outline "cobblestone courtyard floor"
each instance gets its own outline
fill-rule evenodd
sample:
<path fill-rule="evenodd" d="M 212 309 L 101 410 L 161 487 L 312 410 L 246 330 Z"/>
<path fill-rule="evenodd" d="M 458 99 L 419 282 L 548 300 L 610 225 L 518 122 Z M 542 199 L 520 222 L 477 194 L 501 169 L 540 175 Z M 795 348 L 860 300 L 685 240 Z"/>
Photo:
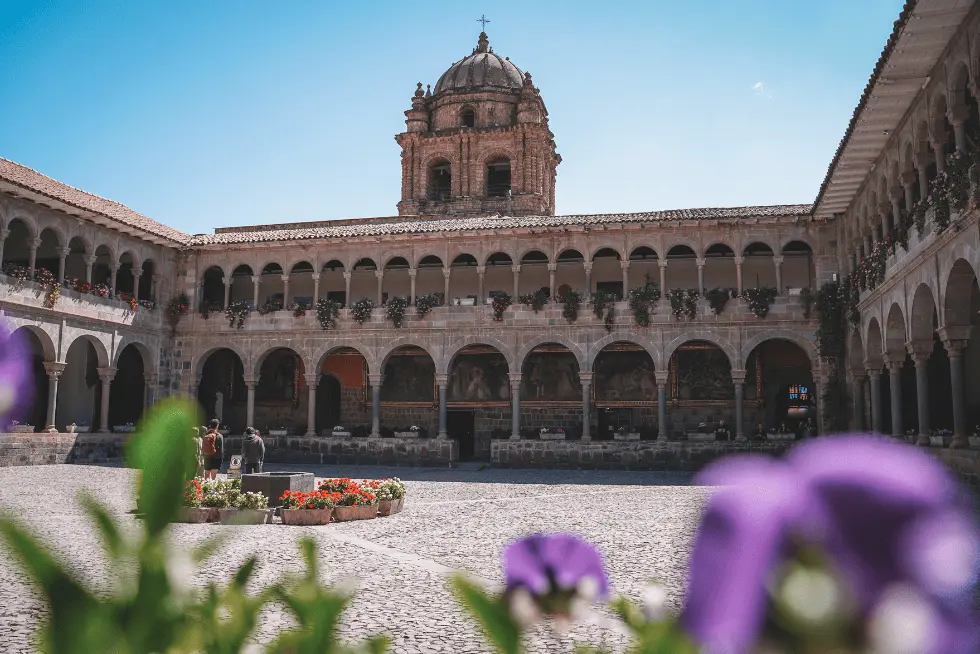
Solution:
<path fill-rule="evenodd" d="M 660 579 L 668 588 L 671 606 L 677 607 L 684 584 L 684 571 L 696 525 L 709 491 L 688 485 L 689 477 L 662 473 L 579 471 L 440 469 L 271 465 L 270 470 L 306 470 L 320 477 L 344 475 L 357 478 L 399 476 L 409 485 L 405 512 L 388 518 L 318 527 L 174 525 L 172 531 L 176 544 L 191 544 L 224 531 L 229 537 L 220 556 L 194 578 L 195 585 L 226 578 L 253 551 L 260 559 L 257 587 L 271 582 L 284 571 L 300 571 L 301 561 L 295 542 L 302 533 L 315 534 L 327 583 L 355 576 L 357 583 L 356 599 L 344 619 L 344 635 L 357 636 L 385 631 L 393 639 L 393 652 L 485 652 L 475 625 L 458 611 L 446 585 L 446 575 L 458 569 L 494 582 L 503 580 L 498 554 L 510 539 L 537 531 L 568 531 L 580 534 L 601 548 L 615 591 L 638 599 L 648 579 Z M 0 468 L 0 507 L 19 516 L 65 556 L 69 566 L 96 587 L 105 583 L 105 565 L 95 533 L 86 523 L 74 498 L 83 489 L 96 495 L 133 530 L 139 525 L 132 515 L 134 472 L 117 467 L 57 466 Z M 31 632 L 44 610 L 5 552 L 0 552 L 0 651 L 30 651 Z M 530 635 L 530 652 L 570 652 L 575 638 L 621 646 L 621 636 L 595 626 L 579 626 L 560 639 L 542 627 Z M 264 643 L 290 622 L 290 617 L 271 607 L 261 621 L 256 640 Z M 44 493 L 46 508 L 35 508 Z"/>

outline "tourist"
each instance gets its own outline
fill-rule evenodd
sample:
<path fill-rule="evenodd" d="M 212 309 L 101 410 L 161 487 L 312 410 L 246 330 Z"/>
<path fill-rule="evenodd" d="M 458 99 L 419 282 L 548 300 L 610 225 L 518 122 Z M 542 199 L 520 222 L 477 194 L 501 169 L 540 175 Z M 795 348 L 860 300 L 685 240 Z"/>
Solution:
<path fill-rule="evenodd" d="M 766 433 L 762 422 L 758 422 L 752 437 L 752 441 L 766 441 Z"/>
<path fill-rule="evenodd" d="M 243 474 L 255 474 L 261 472 L 265 451 L 264 443 L 256 429 L 248 427 L 245 432 L 242 444 Z"/>
<path fill-rule="evenodd" d="M 223 458 L 223 437 L 219 431 L 220 424 L 218 420 L 214 419 L 208 425 L 207 432 L 203 438 L 202 451 L 204 457 L 205 479 L 216 479 L 217 473 L 220 468 Z"/>
<path fill-rule="evenodd" d="M 717 429 L 715 430 L 715 434 L 716 440 L 722 441 L 722 440 L 726 441 L 731 439 L 731 434 L 730 430 L 726 426 L 724 420 L 719 421 Z"/>
<path fill-rule="evenodd" d="M 204 477 L 203 441 L 199 427 L 193 427 L 193 436 L 195 443 L 196 458 L 197 464 L 196 473 L 195 477 Z"/>
<path fill-rule="evenodd" d="M 802 434 L 802 438 L 806 439 L 814 437 L 816 434 L 816 428 L 812 418 L 808 417 L 803 424 Z"/>
<path fill-rule="evenodd" d="M 787 426 L 785 421 L 781 421 L 778 431 L 778 434 L 786 434 L 790 433 L 790 430 Z"/>

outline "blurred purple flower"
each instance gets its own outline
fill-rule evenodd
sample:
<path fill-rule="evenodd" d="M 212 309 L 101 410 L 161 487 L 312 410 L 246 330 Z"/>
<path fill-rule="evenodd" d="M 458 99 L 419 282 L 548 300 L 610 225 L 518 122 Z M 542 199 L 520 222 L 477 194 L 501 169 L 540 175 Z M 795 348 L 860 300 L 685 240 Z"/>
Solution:
<path fill-rule="evenodd" d="M 6 427 L 15 416 L 30 405 L 33 392 L 32 367 L 30 350 L 26 341 L 21 333 L 11 331 L 7 325 L 0 321 L 0 427 Z"/>
<path fill-rule="evenodd" d="M 977 625 L 969 597 L 976 580 L 980 554 L 978 533 L 963 494 L 944 467 L 929 455 L 904 444 L 857 436 L 810 441 L 797 447 L 782 461 L 759 457 L 731 458 L 708 467 L 698 479 L 702 483 L 720 486 L 708 504 L 691 556 L 689 589 L 682 620 L 689 632 L 710 651 L 747 652 L 763 627 L 767 605 L 767 584 L 774 569 L 790 554 L 794 542 L 812 543 L 824 549 L 831 557 L 865 619 L 889 622 L 892 618 L 879 618 L 885 595 L 920 598 L 911 604 L 928 607 L 926 622 L 930 637 L 926 651 L 948 654 L 977 651 Z M 901 607 L 888 614 L 899 616 Z M 895 595 L 899 587 L 909 592 Z"/>
<path fill-rule="evenodd" d="M 608 596 L 609 584 L 602 562 L 601 556 L 594 546 L 576 536 L 569 534 L 535 534 L 513 542 L 505 548 L 502 554 L 507 590 L 523 588 L 535 596 L 545 596 L 558 591 L 573 591 L 589 585 L 595 596 L 589 600 Z"/>

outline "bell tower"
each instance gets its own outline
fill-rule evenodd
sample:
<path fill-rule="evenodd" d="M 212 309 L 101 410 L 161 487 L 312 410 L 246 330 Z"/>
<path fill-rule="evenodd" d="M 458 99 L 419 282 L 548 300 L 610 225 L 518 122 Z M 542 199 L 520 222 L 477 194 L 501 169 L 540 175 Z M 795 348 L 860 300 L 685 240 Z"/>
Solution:
<path fill-rule="evenodd" d="M 418 84 L 406 114 L 406 131 L 395 137 L 402 149 L 402 192 L 398 207 L 399 215 L 554 215 L 556 168 L 561 160 L 548 124 L 548 113 L 539 91 L 533 84 L 530 73 L 524 73 L 506 57 L 501 57 L 493 51 L 486 33 L 482 32 L 472 53 L 452 65 L 438 80 L 434 89 Z"/>

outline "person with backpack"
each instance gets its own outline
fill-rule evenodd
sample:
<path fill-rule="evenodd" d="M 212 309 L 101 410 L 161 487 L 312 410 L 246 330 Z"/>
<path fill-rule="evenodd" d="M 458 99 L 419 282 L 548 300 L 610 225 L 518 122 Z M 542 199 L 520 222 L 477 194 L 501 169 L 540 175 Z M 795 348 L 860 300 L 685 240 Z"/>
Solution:
<path fill-rule="evenodd" d="M 223 436 L 219 433 L 220 422 L 215 419 L 210 421 L 207 432 L 203 437 L 202 446 L 202 452 L 204 457 L 205 479 L 215 479 L 223 459 Z"/>
<path fill-rule="evenodd" d="M 257 431 L 252 427 L 247 427 L 242 443 L 243 474 L 253 474 L 261 472 L 265 451 L 264 442 L 260 437 Z"/>

